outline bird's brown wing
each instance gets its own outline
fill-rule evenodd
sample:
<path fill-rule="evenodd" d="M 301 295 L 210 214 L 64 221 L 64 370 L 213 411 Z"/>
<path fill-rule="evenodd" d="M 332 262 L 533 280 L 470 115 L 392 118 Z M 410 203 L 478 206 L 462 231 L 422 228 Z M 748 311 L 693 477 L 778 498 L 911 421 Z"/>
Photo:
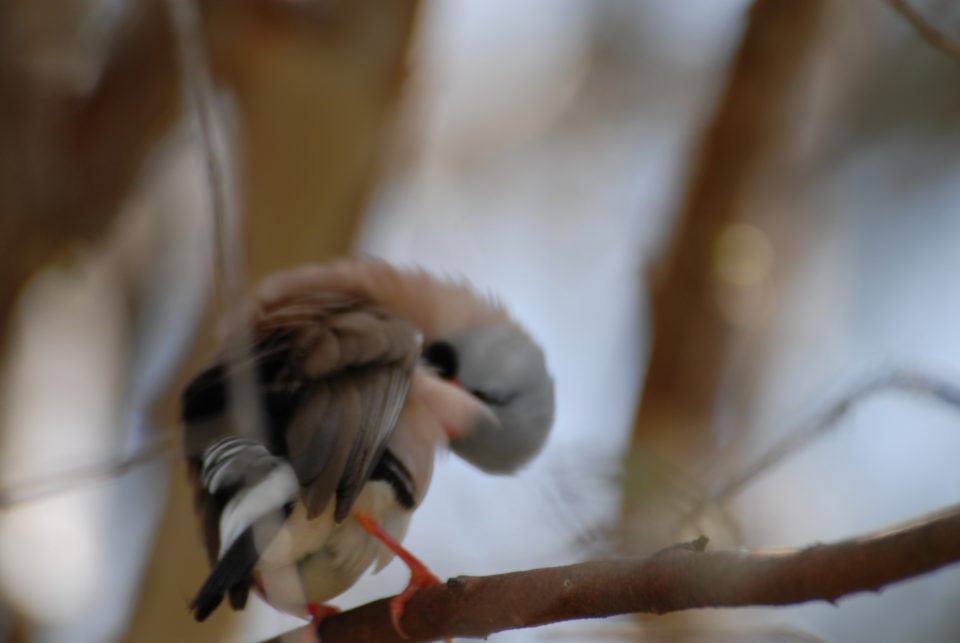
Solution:
<path fill-rule="evenodd" d="M 311 293 L 284 299 L 256 315 L 251 328 L 237 329 L 247 336 L 250 348 L 242 366 L 227 367 L 225 354 L 190 383 L 183 396 L 183 417 L 186 427 L 186 451 L 195 468 L 206 444 L 235 430 L 230 419 L 230 377 L 243 368 L 252 367 L 264 422 L 262 441 L 271 453 L 289 459 L 301 486 L 301 497 L 311 518 L 321 512 L 335 499 L 336 520 L 344 519 L 379 458 L 400 414 L 420 351 L 418 332 L 408 323 L 373 304 L 332 293 Z"/>

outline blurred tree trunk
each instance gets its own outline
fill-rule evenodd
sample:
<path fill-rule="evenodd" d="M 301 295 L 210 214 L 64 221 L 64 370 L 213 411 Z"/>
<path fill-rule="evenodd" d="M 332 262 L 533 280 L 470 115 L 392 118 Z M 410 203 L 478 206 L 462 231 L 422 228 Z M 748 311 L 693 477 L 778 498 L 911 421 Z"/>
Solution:
<path fill-rule="evenodd" d="M 214 71 L 219 81 L 233 91 L 240 117 L 240 168 L 248 266 L 254 278 L 277 268 L 343 252 L 352 238 L 355 216 L 365 205 L 366 187 L 378 163 L 384 125 L 403 78 L 406 47 L 418 1 L 288 3 L 259 0 L 205 0 L 202 4 Z M 17 5 L 0 6 L 0 148 L 0 252 L 5 270 L 0 271 L 0 337 L 20 288 L 35 270 L 80 242 L 96 240 L 115 217 L 157 139 L 165 133 L 180 109 L 180 73 L 164 2 L 148 0 L 132 7 L 102 75 L 88 96 L 36 75 L 19 49 Z"/>
<path fill-rule="evenodd" d="M 219 80 L 231 89 L 238 108 L 241 200 L 245 211 L 246 265 L 253 280 L 280 268 L 346 252 L 351 245 L 359 212 L 363 210 L 385 146 L 384 133 L 406 72 L 406 55 L 417 6 L 414 0 L 300 3 L 302 10 L 283 9 L 280 3 L 248 1 L 240 9 L 236 0 L 207 0 L 207 13 L 213 65 Z"/>
<path fill-rule="evenodd" d="M 349 252 L 354 232 L 378 173 L 390 123 L 405 75 L 405 64 L 420 1 L 416 0 L 325 1 L 304 3 L 275 0 L 199 0 L 214 78 L 229 92 L 236 110 L 236 146 L 246 270 L 251 281 L 282 267 Z M 159 141 L 178 121 L 182 106 L 181 69 L 165 1 L 146 0 L 131 4 L 116 30 L 116 37 L 89 84 L 49 75 L 23 49 L 24 35 L 31 27 L 26 3 L 0 3 L 0 215 L 0 340 L 19 292 L 34 272 L 79 245 L 98 241 L 119 215 Z M 191 621 L 184 603 L 201 582 L 207 568 L 181 468 L 174 470 L 167 512 L 129 638 L 135 641 L 216 640 L 231 619 L 224 609 L 219 622 L 199 627 Z M 209 315 L 181 371 L 185 375 L 206 358 L 213 327 Z M 157 405 L 157 426 L 174 426 L 180 375 Z M 66 31 L 79 28 L 91 6 L 73 2 L 57 24 Z"/>
<path fill-rule="evenodd" d="M 789 262 L 791 243 L 802 244 L 802 239 L 790 237 L 803 229 L 786 221 L 778 202 L 789 197 L 789 186 L 797 181 L 805 151 L 800 143 L 808 117 L 809 99 L 811 62 L 821 43 L 827 1 L 757 0 L 753 5 L 726 83 L 705 133 L 667 251 L 652 279 L 653 340 L 649 365 L 635 422 L 632 452 L 643 456 L 654 453 L 689 470 L 699 466 L 715 445 L 719 402 L 730 406 L 736 419 L 742 419 L 753 392 L 749 382 L 730 380 L 731 356 L 737 343 L 769 321 L 773 301 L 772 272 Z M 629 464 L 624 521 L 631 547 L 645 551 L 676 535 L 661 531 L 676 526 L 675 519 L 658 520 L 646 492 L 655 491 L 646 461 Z"/>
<path fill-rule="evenodd" d="M 34 63 L 22 49 L 20 4 L 8 2 L 0 6 L 0 209 L 0 339 L 5 336 L 6 325 L 20 288 L 37 269 L 79 244 L 97 240 L 112 221 L 153 144 L 179 110 L 179 89 L 168 21 L 158 0 L 143 3 L 132 19 L 131 31 L 122 30 L 116 48 L 118 54 L 88 96 L 60 79 L 45 77 L 30 66 Z M 137 38 L 126 37 L 136 31 Z"/>
<path fill-rule="evenodd" d="M 238 180 L 244 219 L 244 245 L 247 274 L 251 282 L 284 267 L 348 253 L 363 210 L 379 172 L 384 151 L 389 145 L 390 124 L 405 76 L 405 65 L 419 6 L 418 0 L 372 0 L 345 2 L 294 3 L 224 0 L 206 0 L 203 7 L 212 66 L 218 82 L 231 90 L 238 114 Z M 208 572 L 184 469 L 179 464 L 173 469 L 167 509 L 127 641 L 209 641 L 235 639 L 228 634 L 240 619 L 226 604 L 201 625 L 195 623 L 185 606 Z M 175 425 L 179 390 L 184 378 L 210 356 L 211 324 L 207 324 L 168 397 L 158 405 L 161 425 Z"/>

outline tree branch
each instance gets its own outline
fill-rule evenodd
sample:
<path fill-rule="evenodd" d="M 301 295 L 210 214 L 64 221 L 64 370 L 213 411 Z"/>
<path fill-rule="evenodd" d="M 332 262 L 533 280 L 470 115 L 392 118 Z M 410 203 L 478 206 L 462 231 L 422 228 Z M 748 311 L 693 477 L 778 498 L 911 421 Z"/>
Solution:
<path fill-rule="evenodd" d="M 779 606 L 815 601 L 835 602 L 842 597 L 862 591 L 878 591 L 884 587 L 960 561 L 960 504 L 913 522 L 833 544 L 778 551 L 702 551 L 707 539 L 669 547 L 646 558 L 597 561 L 483 577 L 456 577 L 442 585 L 419 591 L 408 604 L 402 625 L 411 638 L 403 639 L 392 627 L 386 598 L 325 619 L 318 630 L 323 643 L 351 642 L 406 643 L 435 640 L 450 636 L 483 637 L 504 630 L 537 626 L 561 621 L 635 613 L 661 614 L 694 608 L 764 606 Z M 285 640 L 309 641 L 309 625 L 267 643 Z"/>
<path fill-rule="evenodd" d="M 835 428 L 837 424 L 851 409 L 864 400 L 885 391 L 900 391 L 928 397 L 955 408 L 960 408 L 960 389 L 951 382 L 917 371 L 897 370 L 878 377 L 872 378 L 857 387 L 821 412 L 787 433 L 756 460 L 750 463 L 705 499 L 705 505 L 716 505 L 724 503 L 772 468 Z"/>
<path fill-rule="evenodd" d="M 905 0 L 888 0 L 891 7 L 913 27 L 920 37 L 939 50 L 955 58 L 960 58 L 960 43 L 945 32 L 932 24 Z"/>
<path fill-rule="evenodd" d="M 44 475 L 22 481 L 7 487 L 0 488 L 0 513 L 21 505 L 71 491 L 94 482 L 115 479 L 141 466 L 157 463 L 165 458 L 179 457 L 181 453 L 181 436 L 171 433 L 162 435 L 155 441 L 127 455 L 99 462 L 84 464 L 61 470 L 51 475 Z"/>

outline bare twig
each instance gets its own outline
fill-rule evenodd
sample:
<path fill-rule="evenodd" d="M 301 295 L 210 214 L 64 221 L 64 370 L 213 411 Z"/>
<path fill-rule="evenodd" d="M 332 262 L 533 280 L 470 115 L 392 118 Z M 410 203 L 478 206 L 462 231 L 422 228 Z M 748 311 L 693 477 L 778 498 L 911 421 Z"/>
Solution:
<path fill-rule="evenodd" d="M 329 643 L 344 641 L 390 643 L 428 641 L 450 636 L 484 637 L 496 632 L 576 619 L 605 617 L 625 613 L 661 614 L 696 608 L 719 607 L 779 606 L 816 601 L 836 602 L 842 597 L 862 591 L 877 591 L 890 584 L 924 574 L 960 560 L 960 505 L 908 524 L 837 543 L 771 552 L 701 551 L 704 540 L 670 547 L 644 559 L 604 560 L 483 577 L 456 577 L 438 586 L 419 591 L 408 603 L 402 625 L 411 638 L 404 639 L 393 630 L 386 598 L 323 620 L 318 630 L 322 641 Z M 300 640 L 309 640 L 310 625 L 291 633 Z"/>
<path fill-rule="evenodd" d="M 243 254 L 239 236 L 240 213 L 235 194 L 235 184 L 227 156 L 225 135 L 215 107 L 215 90 L 201 30 L 199 10 L 193 0 L 167 0 L 174 27 L 182 67 L 193 130 L 200 141 L 206 169 L 215 235 L 215 256 L 221 308 L 225 311 L 232 311 L 243 296 L 244 282 Z"/>
<path fill-rule="evenodd" d="M 22 504 L 39 500 L 74 489 L 78 486 L 101 480 L 116 478 L 136 468 L 177 454 L 179 449 L 179 436 L 169 435 L 127 456 L 112 460 L 73 467 L 53 474 L 22 482 L 0 490 L 0 510 L 7 510 Z"/>
<path fill-rule="evenodd" d="M 199 11 L 193 0 L 167 0 L 183 71 L 186 97 L 195 134 L 200 141 L 206 167 L 215 243 L 215 271 L 221 314 L 236 314 L 240 309 L 246 283 L 242 247 L 239 232 L 241 225 L 241 212 L 235 193 L 235 181 L 227 155 L 225 136 L 221 120 L 217 117 L 214 86 L 202 32 Z M 264 435 L 259 422 L 260 412 L 253 373 L 249 368 L 234 369 L 229 385 L 237 409 L 232 418 L 239 433 L 258 438 Z M 240 332 L 231 334 L 227 339 L 226 351 L 229 361 L 235 364 L 247 364 L 250 341 L 241 325 Z"/>
<path fill-rule="evenodd" d="M 572 641 L 624 641 L 630 643 L 647 640 L 666 641 L 712 641 L 716 643 L 731 643 L 766 642 L 775 641 L 779 643 L 827 643 L 826 641 L 806 631 L 793 627 L 742 627 L 727 625 L 686 626 L 663 622 L 661 626 L 654 626 L 650 620 L 642 623 L 636 621 L 605 625 L 602 629 L 585 624 L 580 631 L 570 629 L 551 633 L 550 640 L 559 641 L 567 640 Z"/>
<path fill-rule="evenodd" d="M 227 154 L 226 135 L 215 105 L 215 88 L 201 28 L 201 18 L 194 0 L 167 0 L 180 53 L 190 114 L 204 153 L 214 229 L 217 282 L 221 315 L 231 316 L 241 314 L 246 285 L 244 254 L 240 232 L 242 225 L 242 211 L 236 197 L 234 173 Z M 243 367 L 231 369 L 228 383 L 232 405 L 231 419 L 238 434 L 265 441 L 267 437 L 257 385 L 251 363 L 252 331 L 245 324 L 239 324 L 226 338 L 224 349 L 228 362 Z M 270 538 L 274 532 L 261 522 L 254 526 L 255 537 L 258 541 Z M 295 582 L 295 569 L 291 568 L 282 573 L 291 576 L 290 581 Z M 285 517 L 277 510 L 274 520 L 281 521 Z M 198 455 L 188 452 L 187 457 Z"/>
<path fill-rule="evenodd" d="M 929 396 L 953 407 L 960 408 L 960 387 L 948 382 L 920 372 L 894 371 L 863 383 L 826 409 L 798 427 L 788 432 L 782 440 L 771 447 L 755 461 L 744 468 L 706 498 L 705 505 L 721 504 L 737 494 L 770 469 L 828 432 L 855 406 L 865 399 L 883 391 L 896 390 Z"/>
<path fill-rule="evenodd" d="M 930 22 L 923 16 L 906 0 L 888 0 L 889 5 L 914 28 L 921 37 L 935 48 L 953 57 L 960 58 L 960 42 Z"/>

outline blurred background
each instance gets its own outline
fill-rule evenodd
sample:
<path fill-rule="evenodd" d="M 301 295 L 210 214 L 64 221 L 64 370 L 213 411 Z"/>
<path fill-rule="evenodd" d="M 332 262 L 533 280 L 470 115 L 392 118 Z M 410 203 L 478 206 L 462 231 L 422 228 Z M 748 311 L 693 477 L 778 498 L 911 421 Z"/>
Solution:
<path fill-rule="evenodd" d="M 960 6 L 948 0 L 805 0 L 198 0 L 198 39 L 213 82 L 217 129 L 225 134 L 222 185 L 243 217 L 214 225 L 210 177 L 183 74 L 196 60 L 181 58 L 168 2 L 157 0 L 6 0 L 0 4 L 0 326 L 4 340 L 0 423 L 0 641 L 256 642 L 303 623 L 257 602 L 241 614 L 221 609 L 205 624 L 192 623 L 186 605 L 208 571 L 183 467 L 175 456 L 177 391 L 211 352 L 224 291 L 298 263 L 358 252 L 468 278 L 481 290 L 497 293 L 543 344 L 558 388 L 555 432 L 543 454 L 516 478 L 492 478 L 446 456 L 405 543 L 440 575 L 489 574 L 623 553 L 644 554 L 703 532 L 715 547 L 789 547 L 850 537 L 954 503 L 960 495 L 960 414 L 921 395 L 889 387 L 862 400 L 823 438 L 731 491 L 734 475 L 790 431 L 860 386 L 905 369 L 960 383 Z M 694 613 L 567 624 L 495 635 L 495 641 L 960 641 L 960 570 L 949 568 L 889 589 L 828 605 Z M 346 608 L 401 590 L 407 571 L 396 561 L 333 602 Z M 215 249 L 236 238 L 243 270 L 225 275 Z"/>

